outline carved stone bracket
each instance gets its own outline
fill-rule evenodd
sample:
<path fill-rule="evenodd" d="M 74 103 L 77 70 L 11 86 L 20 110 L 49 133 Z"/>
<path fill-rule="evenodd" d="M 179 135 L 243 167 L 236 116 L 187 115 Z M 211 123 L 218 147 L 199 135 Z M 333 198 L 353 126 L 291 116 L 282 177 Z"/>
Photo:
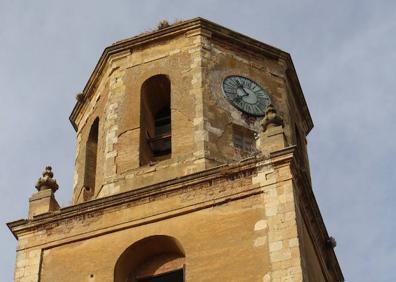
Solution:
<path fill-rule="evenodd" d="M 283 120 L 277 113 L 273 105 L 270 104 L 266 110 L 266 114 L 261 124 L 263 130 L 258 141 L 257 146 L 264 155 L 268 156 L 271 152 L 280 150 L 287 147 L 287 141 L 284 133 L 283 124 Z"/>
<path fill-rule="evenodd" d="M 271 103 L 267 108 L 266 110 L 265 117 L 263 120 L 262 125 L 261 123 L 264 133 L 267 129 L 268 128 L 278 126 L 283 126 L 283 119 L 278 115 L 276 110 L 274 106 Z"/>

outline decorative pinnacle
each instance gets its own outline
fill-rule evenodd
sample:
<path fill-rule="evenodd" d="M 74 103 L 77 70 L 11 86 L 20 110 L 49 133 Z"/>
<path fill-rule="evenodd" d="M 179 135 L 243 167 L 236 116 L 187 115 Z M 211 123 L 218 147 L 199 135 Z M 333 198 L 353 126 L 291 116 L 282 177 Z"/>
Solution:
<path fill-rule="evenodd" d="M 84 103 L 85 97 L 83 93 L 79 93 L 77 94 L 76 95 L 76 99 L 77 101 L 82 103 L 83 101 Z"/>
<path fill-rule="evenodd" d="M 337 244 L 337 243 L 334 237 L 330 236 L 326 241 L 326 245 L 330 248 L 335 248 Z"/>
<path fill-rule="evenodd" d="M 42 177 L 39 178 L 35 186 L 38 191 L 42 191 L 44 190 L 51 189 L 54 194 L 55 192 L 58 188 L 59 187 L 55 179 L 53 179 L 53 175 L 52 168 L 51 166 L 46 166 L 45 169 L 42 174 Z"/>
<path fill-rule="evenodd" d="M 283 126 L 283 119 L 278 115 L 276 110 L 274 106 L 271 103 L 267 108 L 266 110 L 265 117 L 262 123 L 263 131 L 267 131 L 265 130 L 269 127 L 276 126 Z"/>

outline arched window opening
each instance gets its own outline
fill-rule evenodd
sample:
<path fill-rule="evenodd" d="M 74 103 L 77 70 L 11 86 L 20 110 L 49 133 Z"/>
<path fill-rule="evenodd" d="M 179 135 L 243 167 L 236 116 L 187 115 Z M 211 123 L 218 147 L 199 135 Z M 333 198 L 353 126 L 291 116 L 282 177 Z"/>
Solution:
<path fill-rule="evenodd" d="M 184 282 L 184 270 L 183 266 L 184 262 L 184 258 L 177 254 L 173 253 L 164 253 L 162 254 L 153 256 L 147 260 L 137 268 L 136 274 L 133 275 L 137 282 Z M 133 279 L 130 280 L 133 281 Z"/>
<path fill-rule="evenodd" d="M 89 200 L 94 194 L 96 178 L 97 157 L 98 145 L 99 118 L 96 118 L 91 127 L 88 138 L 86 144 L 85 172 L 84 179 L 83 196 L 84 200 Z"/>
<path fill-rule="evenodd" d="M 154 157 L 169 156 L 171 153 L 171 118 L 170 107 L 164 107 L 155 115 L 154 119 L 155 133 L 153 138 L 148 141 L 152 152 Z"/>
<path fill-rule="evenodd" d="M 184 276 L 183 269 L 179 269 L 181 270 L 178 270 L 162 274 L 155 276 L 153 276 L 142 278 L 137 279 L 138 282 L 183 282 L 184 280 Z"/>
<path fill-rule="evenodd" d="M 184 252 L 177 240 L 171 237 L 158 235 L 143 239 L 133 244 L 124 251 L 119 258 L 115 266 L 114 279 L 115 282 L 184 282 L 184 269 L 185 257 Z"/>
<path fill-rule="evenodd" d="M 143 165 L 169 158 L 171 155 L 171 120 L 170 97 L 170 80 L 164 75 L 157 75 L 150 78 L 143 83 L 141 91 L 141 106 L 140 147 L 140 164 Z"/>

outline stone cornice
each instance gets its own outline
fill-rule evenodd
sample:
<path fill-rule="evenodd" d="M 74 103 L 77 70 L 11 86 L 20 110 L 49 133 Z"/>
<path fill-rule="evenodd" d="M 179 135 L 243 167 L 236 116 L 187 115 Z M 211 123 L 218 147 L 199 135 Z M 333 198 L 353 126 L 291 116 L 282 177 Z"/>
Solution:
<path fill-rule="evenodd" d="M 256 54 L 261 54 L 276 59 L 280 59 L 286 62 L 288 72 L 288 76 L 293 86 L 293 91 L 295 94 L 298 107 L 301 108 L 305 123 L 306 134 L 312 129 L 313 123 L 295 70 L 292 62 L 290 54 L 279 49 L 214 23 L 202 18 L 195 18 L 193 19 L 174 24 L 166 28 L 143 34 L 123 40 L 117 42 L 106 48 L 103 52 L 100 58 L 82 92 L 82 98 L 77 101 L 69 118 L 75 130 L 77 130 L 76 120 L 83 107 L 87 100 L 91 98 L 93 90 L 105 67 L 107 62 L 112 55 L 126 51 L 145 44 L 163 40 L 167 38 L 173 37 L 190 32 L 194 30 L 198 30 L 205 31 L 200 33 L 204 36 L 211 37 L 226 43 L 238 46 L 243 50 L 252 52 Z"/>
<path fill-rule="evenodd" d="M 170 193 L 183 193 L 189 189 L 197 189 L 201 186 L 210 185 L 221 179 L 235 180 L 256 173 L 257 169 L 264 166 L 271 166 L 277 168 L 285 166 L 289 166 L 296 184 L 296 190 L 298 202 L 302 215 L 314 244 L 324 272 L 335 276 L 338 281 L 344 281 L 342 273 L 333 249 L 329 248 L 326 244 L 326 241 L 329 237 L 318 206 L 312 191 L 310 182 L 306 175 L 300 171 L 296 158 L 297 151 L 297 146 L 291 146 L 271 153 L 269 159 L 262 156 L 251 157 L 239 162 L 227 164 L 185 176 L 107 197 L 94 200 L 63 208 L 58 211 L 36 216 L 31 220 L 23 219 L 7 223 L 7 225 L 13 234 L 17 239 L 21 236 L 29 233 L 41 228 L 67 220 L 86 216 L 97 213 L 103 213 L 105 209 L 117 208 L 125 204 L 136 203 L 144 199 L 154 199 Z M 241 197 L 245 197 L 243 193 L 240 195 L 234 195 L 235 199 Z M 231 199 L 219 199 L 218 204 L 224 201 L 228 201 Z M 251 190 L 246 196 L 259 192 Z M 190 208 L 191 210 L 203 208 L 198 206 Z M 177 212 L 173 215 L 177 216 Z"/>
<path fill-rule="evenodd" d="M 187 189 L 192 186 L 207 183 L 220 178 L 227 178 L 236 179 L 244 176 L 244 172 L 249 171 L 254 171 L 257 167 L 257 163 L 266 163 L 262 157 L 251 157 L 240 162 L 224 165 L 178 178 L 151 185 L 126 192 L 107 197 L 101 198 L 71 206 L 62 208 L 58 211 L 35 216 L 32 220 L 23 219 L 7 223 L 7 225 L 13 234 L 18 239 L 21 235 L 32 231 L 42 226 L 67 219 L 77 217 L 86 214 L 104 210 L 105 209 L 119 206 L 126 203 L 135 202 L 145 198 L 154 197 L 182 189 Z"/>
<path fill-rule="evenodd" d="M 289 165 L 297 188 L 298 202 L 303 218 L 306 223 L 307 228 L 315 247 L 315 251 L 319 253 L 318 257 L 324 272 L 328 277 L 330 269 L 332 275 L 335 275 L 337 281 L 345 281 L 335 253 L 333 249 L 328 247 L 326 243 L 329 236 L 326 228 L 318 205 L 314 195 L 309 177 L 299 166 L 300 160 L 298 160 L 298 146 L 291 146 L 271 153 L 270 155 L 271 163 L 275 168 L 284 165 Z"/>
<path fill-rule="evenodd" d="M 297 191 L 299 206 L 308 231 L 315 247 L 315 251 L 319 253 L 318 257 L 324 272 L 329 276 L 329 269 L 332 275 L 335 275 L 337 281 L 344 281 L 344 277 L 333 248 L 331 248 L 325 243 L 329 238 L 329 236 L 326 228 L 318 205 L 314 195 L 309 177 L 305 171 L 300 168 L 297 159 L 295 155 L 294 160 L 291 164 L 291 169 L 293 174 L 293 178 L 297 186 Z M 294 154 L 298 155 L 298 149 L 295 145 L 295 150 Z"/>

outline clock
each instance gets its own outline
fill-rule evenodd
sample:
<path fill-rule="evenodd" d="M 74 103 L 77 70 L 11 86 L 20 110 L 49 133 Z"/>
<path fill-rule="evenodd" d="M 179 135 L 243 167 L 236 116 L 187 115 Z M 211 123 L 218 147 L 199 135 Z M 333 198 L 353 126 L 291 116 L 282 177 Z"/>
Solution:
<path fill-rule="evenodd" d="M 253 116 L 258 116 L 256 117 L 264 116 L 267 106 L 271 103 L 270 98 L 266 91 L 262 87 L 252 80 L 248 78 L 236 75 L 232 75 L 227 77 L 223 80 L 222 87 L 223 92 L 228 101 L 235 107 L 241 111 Z"/>

